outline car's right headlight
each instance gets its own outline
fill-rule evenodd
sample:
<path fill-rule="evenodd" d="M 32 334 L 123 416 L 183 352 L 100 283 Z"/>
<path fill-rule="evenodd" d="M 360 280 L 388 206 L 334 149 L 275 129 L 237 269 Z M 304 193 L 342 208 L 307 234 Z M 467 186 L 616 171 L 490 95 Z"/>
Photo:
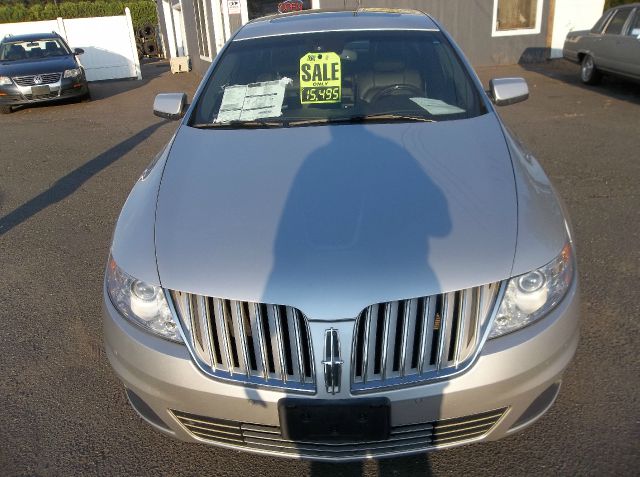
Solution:
<path fill-rule="evenodd" d="M 9 77 L 5 76 L 0 76 L 0 85 L 11 85 L 12 83 L 11 79 Z"/>
<path fill-rule="evenodd" d="M 125 273 L 117 264 L 113 258 L 109 255 L 105 278 L 107 291 L 112 303 L 123 317 L 146 330 L 165 339 L 177 342 L 183 342 L 177 325 L 173 318 L 162 288 L 137 279 Z"/>
<path fill-rule="evenodd" d="M 530 272 L 510 279 L 490 333 L 489 339 L 498 337 L 513 332 L 531 324 L 548 314 L 562 299 L 570 288 L 574 274 L 574 256 L 571 243 L 568 242 L 557 257 L 546 265 Z"/>

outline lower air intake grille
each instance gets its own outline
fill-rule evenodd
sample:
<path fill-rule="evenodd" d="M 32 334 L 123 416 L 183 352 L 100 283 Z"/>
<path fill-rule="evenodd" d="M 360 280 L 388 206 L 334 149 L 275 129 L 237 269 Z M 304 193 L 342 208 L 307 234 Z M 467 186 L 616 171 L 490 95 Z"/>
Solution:
<path fill-rule="evenodd" d="M 467 366 L 478 350 L 491 314 L 496 304 L 500 283 L 493 284 L 427 297 L 376 304 L 365 309 L 358 318 L 352 358 L 352 388 L 354 392 L 379 389 L 390 386 L 404 386 L 440 378 L 459 371 Z"/>
<path fill-rule="evenodd" d="M 315 388 L 311 342 L 306 319 L 300 311 L 292 307 L 214 298 L 175 291 L 170 291 L 171 298 L 186 335 L 189 348 L 196 362 L 202 370 L 213 376 L 237 382 L 301 391 L 314 392 Z"/>
<path fill-rule="evenodd" d="M 181 424 L 194 436 L 205 441 L 274 453 L 290 454 L 313 458 L 356 458 L 380 456 L 387 454 L 424 451 L 436 447 L 450 445 L 479 438 L 491 431 L 507 409 L 500 409 L 468 416 L 431 422 L 392 427 L 389 439 L 381 441 L 342 442 L 337 443 L 325 442 L 300 442 L 283 439 L 279 426 L 268 426 L 214 419 L 178 411 L 172 411 Z"/>

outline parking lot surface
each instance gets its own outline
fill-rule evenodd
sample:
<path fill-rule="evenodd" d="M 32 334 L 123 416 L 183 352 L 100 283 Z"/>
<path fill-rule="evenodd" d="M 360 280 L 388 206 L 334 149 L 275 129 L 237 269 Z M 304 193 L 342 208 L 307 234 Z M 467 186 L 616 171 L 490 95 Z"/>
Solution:
<path fill-rule="evenodd" d="M 568 370 L 558 401 L 548 414 L 528 430 L 504 440 L 403 458 L 352 464 L 318 464 L 265 457 L 174 441 L 149 428 L 129 407 L 122 387 L 111 370 L 102 347 L 101 303 L 103 271 L 115 222 L 126 196 L 144 168 L 170 138 L 177 124 L 154 117 L 150 111 L 155 93 L 187 91 L 191 97 L 199 80 L 193 74 L 171 75 L 165 62 L 144 65 L 144 81 L 124 81 L 92 84 L 93 102 L 28 108 L 0 117 L 0 392 L 0 475 L 277 475 L 352 476 L 363 475 L 636 475 L 640 464 L 640 286 L 640 86 L 611 79 L 598 88 L 579 85 L 577 66 L 558 61 L 524 68 L 520 66 L 479 69 L 484 84 L 493 76 L 525 76 L 532 94 L 525 103 L 499 109 L 505 121 L 539 159 L 568 206 L 575 230 L 583 298 L 581 340 L 576 358 Z"/>

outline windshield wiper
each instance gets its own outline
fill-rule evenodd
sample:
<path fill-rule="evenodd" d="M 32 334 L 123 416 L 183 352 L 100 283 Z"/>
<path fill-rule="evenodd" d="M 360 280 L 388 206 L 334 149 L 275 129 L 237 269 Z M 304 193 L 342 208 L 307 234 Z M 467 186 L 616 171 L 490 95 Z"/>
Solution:
<path fill-rule="evenodd" d="M 207 123 L 197 123 L 192 125 L 191 127 L 202 129 L 224 128 L 229 129 L 241 129 L 245 128 L 249 129 L 262 128 L 268 128 L 283 127 L 287 124 L 283 121 L 268 121 L 257 119 L 256 120 L 246 121 L 237 120 L 225 122 Z"/>
<path fill-rule="evenodd" d="M 373 122 L 377 121 L 384 122 L 400 121 L 405 122 L 436 122 L 435 120 L 422 116 L 392 113 L 380 113 L 376 114 L 356 115 L 354 116 L 330 118 L 313 119 L 294 121 L 290 121 L 288 125 L 290 126 L 313 125 L 318 124 L 341 123 L 356 123 Z"/>

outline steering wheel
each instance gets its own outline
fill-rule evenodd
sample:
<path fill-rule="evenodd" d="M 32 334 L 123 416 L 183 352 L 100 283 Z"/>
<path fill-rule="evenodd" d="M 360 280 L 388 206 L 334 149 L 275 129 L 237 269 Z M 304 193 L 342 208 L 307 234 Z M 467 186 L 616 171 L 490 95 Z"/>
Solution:
<path fill-rule="evenodd" d="M 374 95 L 371 100 L 371 103 L 374 103 L 385 97 L 390 96 L 396 96 L 400 95 L 405 96 L 423 96 L 423 92 L 417 87 L 412 85 L 406 84 L 395 84 L 382 89 L 375 94 Z"/>

